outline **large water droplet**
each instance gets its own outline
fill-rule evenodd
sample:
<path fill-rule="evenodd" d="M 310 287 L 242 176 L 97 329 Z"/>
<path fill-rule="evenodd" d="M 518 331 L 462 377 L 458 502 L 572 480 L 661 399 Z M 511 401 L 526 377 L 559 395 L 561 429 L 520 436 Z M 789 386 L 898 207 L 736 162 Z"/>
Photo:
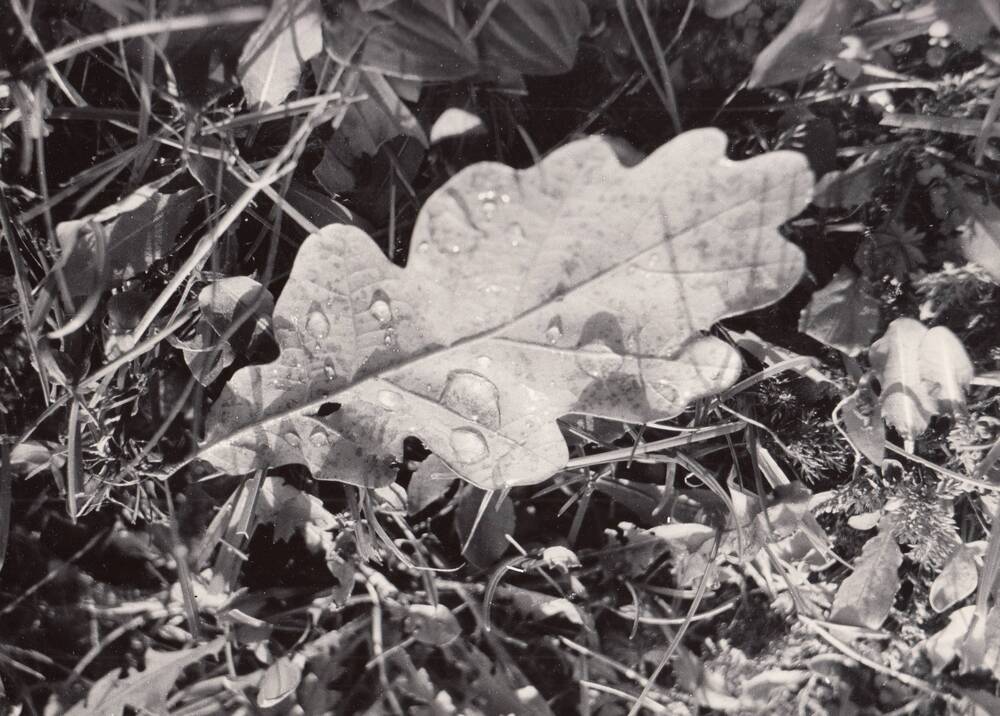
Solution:
<path fill-rule="evenodd" d="M 368 308 L 368 312 L 380 323 L 387 323 L 392 320 L 392 308 L 389 307 L 389 301 L 383 298 L 375 298 L 372 303 Z"/>
<path fill-rule="evenodd" d="M 398 410 L 403 404 L 403 396 L 398 392 L 392 390 L 384 389 L 378 392 L 378 402 L 386 409 L 392 411 Z"/>
<path fill-rule="evenodd" d="M 396 338 L 395 329 L 391 327 L 386 328 L 384 337 L 383 342 L 388 347 L 396 347 Z"/>
<path fill-rule="evenodd" d="M 599 342 L 592 342 L 579 349 L 576 355 L 577 364 L 583 372 L 595 379 L 603 380 L 617 372 L 624 362 L 624 358 L 621 354 L 617 353 L 607 344 Z"/>
<path fill-rule="evenodd" d="M 489 447 L 481 432 L 473 428 L 463 427 L 452 430 L 449 441 L 458 461 L 467 464 L 476 463 L 486 458 L 489 454 Z"/>
<path fill-rule="evenodd" d="M 325 431 L 321 429 L 318 429 L 312 433 L 310 437 L 310 442 L 313 446 L 321 448 L 327 446 L 329 443 L 329 438 Z"/>
<path fill-rule="evenodd" d="M 563 333 L 562 321 L 560 316 L 554 316 L 551 320 L 545 332 L 545 339 L 548 344 L 553 345 L 559 341 Z"/>
<path fill-rule="evenodd" d="M 470 370 L 459 369 L 450 372 L 439 400 L 441 404 L 463 417 L 494 429 L 500 428 L 500 414 L 499 391 L 496 385 L 483 375 Z"/>
<path fill-rule="evenodd" d="M 300 440 L 297 434 L 290 431 L 284 435 L 284 440 L 292 447 L 298 447 L 300 444 Z"/>
<path fill-rule="evenodd" d="M 476 361 L 478 366 L 479 367 L 484 370 L 488 369 L 493 361 L 489 356 L 483 355 L 478 357 Z"/>
<path fill-rule="evenodd" d="M 317 307 L 313 307 L 307 315 L 305 323 L 305 329 L 309 336 L 317 342 L 321 342 L 328 336 L 330 329 L 330 322 L 321 310 Z"/>

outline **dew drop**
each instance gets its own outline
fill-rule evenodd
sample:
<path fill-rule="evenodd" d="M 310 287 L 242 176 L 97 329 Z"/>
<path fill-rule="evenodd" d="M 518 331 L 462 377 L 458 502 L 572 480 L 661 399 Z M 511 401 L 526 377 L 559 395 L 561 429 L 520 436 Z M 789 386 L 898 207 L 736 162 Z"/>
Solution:
<path fill-rule="evenodd" d="M 395 328 L 390 327 L 385 330 L 385 333 L 383 341 L 386 346 L 391 347 L 396 345 L 396 341 Z"/>
<path fill-rule="evenodd" d="M 369 308 L 370 314 L 381 324 L 385 324 L 392 320 L 393 314 L 389 302 L 382 298 L 375 298 L 372 302 Z"/>
<path fill-rule="evenodd" d="M 289 432 L 284 435 L 284 440 L 292 447 L 298 447 L 300 444 L 300 440 L 297 434 L 293 432 Z"/>
<path fill-rule="evenodd" d="M 461 251 L 461 247 L 456 244 L 451 246 L 450 250 L 452 254 L 457 254 Z"/>
<path fill-rule="evenodd" d="M 312 338 L 319 342 L 326 338 L 330 330 L 330 322 L 321 310 L 315 307 L 307 314 L 305 325 L 305 329 Z"/>
<path fill-rule="evenodd" d="M 430 244 L 427 242 L 421 242 L 418 246 L 418 251 L 422 253 L 428 252 L 430 248 Z"/>
<path fill-rule="evenodd" d="M 510 203 L 511 199 L 511 197 L 507 194 L 505 193 L 500 195 L 500 199 L 501 203 L 506 204 Z"/>
<path fill-rule="evenodd" d="M 325 431 L 318 429 L 310 435 L 310 443 L 316 447 L 326 447 L 329 443 L 329 439 Z"/>
<path fill-rule="evenodd" d="M 394 411 L 402 407 L 403 401 L 403 396 L 399 393 L 393 390 L 383 389 L 378 392 L 378 402 L 387 410 Z"/>
<path fill-rule="evenodd" d="M 481 432 L 473 428 L 463 427 L 452 430 L 449 441 L 458 461 L 467 464 L 476 463 L 486 458 L 489 454 L 489 447 Z"/>
<path fill-rule="evenodd" d="M 492 362 L 492 360 L 489 356 L 483 355 L 477 358 L 477 364 L 482 370 L 488 369 Z"/>
<path fill-rule="evenodd" d="M 551 320 L 545 332 L 545 336 L 546 342 L 550 345 L 556 344 L 562 336 L 563 332 L 562 321 L 560 316 L 554 316 Z"/>
<path fill-rule="evenodd" d="M 583 372 L 595 379 L 604 380 L 618 371 L 624 361 L 624 356 L 616 352 L 607 344 L 600 342 L 593 342 L 579 348 L 576 356 L 577 364 Z"/>
<path fill-rule="evenodd" d="M 335 379 L 337 375 L 335 364 L 332 357 L 328 357 L 324 359 L 323 373 L 327 380 L 331 381 Z"/>
<path fill-rule="evenodd" d="M 451 371 L 448 375 L 439 400 L 441 404 L 459 415 L 494 429 L 500 428 L 500 400 L 498 388 L 492 381 L 480 374 L 470 370 L 459 369 Z"/>

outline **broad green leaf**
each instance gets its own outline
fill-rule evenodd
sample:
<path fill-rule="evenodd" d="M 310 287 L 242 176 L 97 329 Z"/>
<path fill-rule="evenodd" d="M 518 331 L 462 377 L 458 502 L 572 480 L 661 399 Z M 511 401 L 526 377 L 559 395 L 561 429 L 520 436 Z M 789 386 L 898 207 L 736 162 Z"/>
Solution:
<path fill-rule="evenodd" d="M 831 282 L 814 294 L 809 304 L 802 312 L 799 323 L 799 330 L 819 341 L 853 357 L 868 348 L 878 329 L 879 321 L 879 302 L 871 293 L 869 283 L 861 277 L 855 275 L 850 269 L 845 268 L 840 270 Z"/>
<path fill-rule="evenodd" d="M 976 589 L 978 582 L 978 569 L 975 559 L 975 550 L 961 544 L 953 553 L 939 575 L 935 579 L 930 588 L 929 600 L 932 607 L 936 612 L 941 613 L 947 610 L 973 593 Z"/>
<path fill-rule="evenodd" d="M 492 162 L 467 167 L 428 199 L 415 224 L 408 268 L 391 264 L 365 234 L 349 226 L 330 226 L 305 241 L 275 310 L 274 327 L 282 352 L 276 363 L 239 370 L 213 407 L 201 456 L 233 474 L 286 463 L 305 463 L 317 477 L 374 486 L 392 479 L 391 461 L 403 454 L 403 439 L 413 434 L 461 477 L 486 489 L 540 482 L 562 468 L 569 454 L 555 419 L 572 412 L 638 423 L 677 415 L 696 398 L 716 393 L 732 384 L 741 371 L 738 352 L 723 341 L 701 334 L 718 320 L 764 306 L 782 297 L 799 281 L 804 257 L 775 230 L 808 203 L 812 179 L 800 154 L 777 152 L 739 163 L 725 159 L 725 136 L 713 129 L 682 134 L 635 167 L 623 167 L 606 141 L 585 139 L 560 148 L 535 167 L 520 171 Z"/>
<path fill-rule="evenodd" d="M 926 429 L 930 416 L 941 413 L 953 413 L 964 408 L 964 391 L 974 375 L 973 367 L 959 339 L 947 328 L 940 326 L 928 329 L 918 321 L 908 318 L 899 318 L 892 322 L 883 337 L 873 344 L 869 355 L 872 367 L 881 383 L 881 406 L 884 419 L 906 439 L 912 439 Z"/>
<path fill-rule="evenodd" d="M 327 48 L 335 58 L 344 63 L 398 77 L 434 81 L 451 81 L 471 76 L 477 72 L 479 63 L 478 52 L 474 44 L 466 39 L 471 28 L 460 14 L 451 17 L 442 0 L 411 0 L 396 2 L 368 11 L 355 0 L 341 0 L 334 7 L 326 27 Z"/>
<path fill-rule="evenodd" d="M 470 7 L 478 13 L 489 11 L 490 15 L 476 39 L 484 61 L 501 69 L 510 69 L 527 75 L 549 75 L 565 73 L 572 69 L 576 57 L 578 40 L 589 27 L 589 15 L 586 4 L 580 0 L 506 0 L 498 4 L 489 0 L 472 0 Z"/>
<path fill-rule="evenodd" d="M 823 63 L 834 60 L 843 49 L 842 38 L 848 31 L 855 13 L 861 4 L 858 0 L 804 0 L 789 23 L 757 57 L 748 83 L 752 87 L 773 86 L 801 78 Z"/>
<path fill-rule="evenodd" d="M 319 0 L 274 0 L 269 14 L 247 41 L 240 57 L 237 72 L 249 103 L 254 106 L 267 107 L 281 104 L 298 85 L 303 63 L 323 50 L 322 22 L 323 15 Z"/>
<path fill-rule="evenodd" d="M 66 716 L 86 716 L 97 714 L 104 716 L 122 716 L 126 708 L 159 714 L 167 712 L 167 697 L 181 673 L 187 667 L 220 650 L 225 642 L 225 638 L 218 638 L 199 647 L 164 653 L 150 648 L 145 655 L 146 667 L 142 672 L 134 671 L 124 678 L 119 676 L 120 670 L 116 668 L 94 683 L 87 697 L 66 712 Z"/>
<path fill-rule="evenodd" d="M 861 555 L 856 562 L 854 571 L 840 585 L 834 599 L 830 620 L 841 624 L 878 630 L 887 617 L 900 584 L 898 570 L 902 562 L 902 554 L 889 529 L 883 529 L 865 543 Z"/>
<path fill-rule="evenodd" d="M 56 227 L 56 234 L 65 259 L 63 274 L 69 289 L 76 297 L 104 288 L 96 285 L 101 270 L 97 263 L 98 239 L 89 225 L 92 221 L 102 226 L 107 240 L 105 251 L 111 283 L 119 283 L 144 272 L 173 249 L 178 235 L 195 205 L 197 195 L 190 189 L 168 194 L 160 193 L 158 184 L 154 183 L 140 188 L 125 198 L 88 217 L 59 223 Z"/>

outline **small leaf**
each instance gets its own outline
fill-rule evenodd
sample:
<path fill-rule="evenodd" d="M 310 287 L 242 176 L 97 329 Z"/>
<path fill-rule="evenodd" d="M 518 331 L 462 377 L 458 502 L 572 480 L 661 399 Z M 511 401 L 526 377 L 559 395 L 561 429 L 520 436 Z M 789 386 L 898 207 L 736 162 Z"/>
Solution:
<path fill-rule="evenodd" d="M 872 294 L 869 282 L 847 268 L 842 268 L 828 285 L 814 293 L 809 305 L 802 311 L 798 330 L 827 345 L 835 348 L 853 357 L 868 348 L 878 329 L 879 321 L 879 302 Z"/>
<path fill-rule="evenodd" d="M 581 563 L 575 552 L 564 546 L 553 546 L 544 549 L 541 558 L 545 566 L 557 569 L 564 573 L 568 573 L 570 569 L 580 567 Z"/>
<path fill-rule="evenodd" d="M 430 144 L 436 144 L 447 139 L 454 139 L 468 135 L 485 133 L 486 129 L 482 119 L 478 116 L 464 109 L 453 107 L 445 110 L 433 124 L 430 134 Z"/>
<path fill-rule="evenodd" d="M 431 455 L 421 463 L 411 477 L 407 490 L 407 508 L 410 515 L 418 514 L 435 502 L 444 498 L 454 486 L 458 478 L 456 474 L 442 461 L 437 456 Z"/>
<path fill-rule="evenodd" d="M 825 208 L 853 208 L 871 200 L 889 166 L 890 161 L 896 152 L 898 145 L 891 144 L 879 148 L 858 158 L 846 170 L 829 172 L 818 181 L 813 201 L 815 205 Z"/>
<path fill-rule="evenodd" d="M 274 661 L 265 671 L 258 686 L 257 701 L 258 706 L 262 708 L 272 708 L 284 700 L 295 692 L 302 680 L 302 668 L 296 660 L 283 655 Z"/>
<path fill-rule="evenodd" d="M 757 57 L 749 81 L 749 87 L 767 87 L 799 79 L 821 64 L 836 59 L 843 47 L 841 38 L 848 32 L 855 12 L 860 4 L 857 0 L 804 0 L 789 23 Z"/>
<path fill-rule="evenodd" d="M 256 506 L 257 520 L 261 523 L 273 523 L 275 540 L 288 541 L 296 530 L 304 531 L 307 545 L 315 547 L 324 546 L 325 541 L 330 538 L 326 531 L 340 526 L 340 521 L 324 507 L 320 498 L 309 495 L 286 483 L 284 479 L 268 477 L 263 482 Z"/>
<path fill-rule="evenodd" d="M 865 543 L 861 555 L 856 562 L 854 572 L 843 581 L 836 593 L 831 612 L 830 620 L 841 624 L 879 630 L 891 610 L 894 598 L 900 583 L 898 571 L 903 559 L 901 551 L 889 530 L 884 529 Z"/>
<path fill-rule="evenodd" d="M 97 238 L 88 227 L 89 222 L 101 223 L 107 235 L 106 251 L 111 281 L 116 284 L 143 273 L 172 250 L 178 235 L 195 205 L 196 194 L 190 189 L 168 194 L 160 193 L 157 183 L 141 187 L 127 197 L 88 217 L 59 223 L 56 227 L 56 234 L 65 259 L 63 274 L 68 287 L 74 296 L 85 295 L 95 289 L 99 272 L 96 262 Z"/>
<path fill-rule="evenodd" d="M 89 716 L 97 713 L 103 716 L 122 716 L 126 708 L 157 713 L 167 713 L 167 697 L 181 673 L 185 668 L 220 650 L 225 642 L 225 638 L 218 638 L 199 647 L 171 652 L 165 652 L 149 649 L 145 656 L 146 668 L 142 671 L 133 671 L 126 677 L 119 677 L 120 670 L 116 668 L 94 683 L 88 696 L 66 712 L 66 716 Z"/>
<path fill-rule="evenodd" d="M 841 411 L 844 421 L 844 429 L 853 446 L 875 465 L 881 465 L 885 455 L 885 428 L 878 398 L 870 387 L 870 374 L 860 382 L 857 390 L 844 400 Z"/>
<path fill-rule="evenodd" d="M 946 611 L 973 593 L 976 589 L 979 577 L 974 551 L 963 545 L 954 551 L 942 570 L 931 585 L 929 597 L 931 606 L 936 612 L 941 613 Z"/>
<path fill-rule="evenodd" d="M 505 535 L 513 535 L 516 525 L 516 518 L 514 508 L 510 499 L 504 499 L 498 509 L 496 504 L 497 496 L 493 496 L 480 517 L 480 511 L 486 492 L 467 485 L 460 495 L 455 518 L 456 528 L 462 544 L 469 544 L 463 555 L 473 564 L 484 569 L 495 563 L 511 546 Z"/>
<path fill-rule="evenodd" d="M 510 585 L 502 585 L 498 590 L 496 596 L 501 599 L 510 600 L 513 608 L 522 615 L 531 619 L 542 620 L 558 616 L 575 625 L 584 625 L 584 620 L 579 610 L 568 599 Z"/>
<path fill-rule="evenodd" d="M 269 14 L 247 41 L 240 58 L 237 72 L 249 103 L 254 106 L 269 107 L 281 104 L 298 85 L 302 64 L 323 50 L 322 26 L 323 15 L 319 0 L 274 0 Z"/>
<path fill-rule="evenodd" d="M 452 612 L 443 604 L 434 605 L 426 604 L 412 604 L 407 609 L 407 623 L 417 641 L 434 646 L 445 646 L 454 642 L 461 634 L 461 627 Z"/>
<path fill-rule="evenodd" d="M 975 374 L 974 368 L 961 341 L 945 326 L 937 326 L 928 330 L 921 343 L 920 360 L 921 375 L 928 388 L 928 393 L 937 404 L 935 412 L 953 414 L 965 408 L 965 391 Z"/>
<path fill-rule="evenodd" d="M 199 300 L 202 316 L 218 336 L 228 331 L 236 318 L 243 317 L 243 323 L 227 340 L 238 352 L 252 354 L 269 348 L 274 342 L 271 321 L 274 305 L 274 299 L 270 292 L 258 282 L 246 276 L 233 276 L 216 280 L 205 286 L 199 294 Z"/>
<path fill-rule="evenodd" d="M 976 608 L 975 604 L 958 609 L 950 615 L 947 625 L 924 642 L 923 647 L 931 664 L 933 673 L 937 674 L 944 670 L 959 654 L 962 643 L 968 634 L 975 616 Z"/>

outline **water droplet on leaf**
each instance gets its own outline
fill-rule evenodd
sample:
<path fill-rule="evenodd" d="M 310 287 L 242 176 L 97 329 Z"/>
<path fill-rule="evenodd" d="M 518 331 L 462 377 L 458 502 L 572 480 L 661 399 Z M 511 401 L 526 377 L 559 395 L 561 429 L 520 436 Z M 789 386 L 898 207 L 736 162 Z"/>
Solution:
<path fill-rule="evenodd" d="M 392 320 L 393 314 L 389 302 L 382 298 L 377 297 L 372 302 L 369 308 L 371 315 L 381 324 L 385 324 Z"/>
<path fill-rule="evenodd" d="M 525 239 L 525 233 L 523 228 L 518 224 L 514 224 L 511 228 L 509 234 L 511 246 L 518 247 Z"/>
<path fill-rule="evenodd" d="M 403 397 L 400 393 L 391 390 L 383 389 L 378 392 L 378 402 L 386 409 L 392 411 L 398 410 L 403 405 Z"/>
<path fill-rule="evenodd" d="M 576 356 L 577 364 L 583 372 L 595 379 L 604 380 L 616 372 L 624 362 L 624 358 L 621 354 L 617 353 L 607 344 L 599 342 L 593 342 L 579 349 Z"/>
<path fill-rule="evenodd" d="M 306 332 L 318 343 L 324 340 L 329 333 L 330 329 L 330 322 L 321 310 L 315 307 L 308 313 L 306 318 L 305 327 Z"/>
<path fill-rule="evenodd" d="M 448 375 L 439 400 L 441 404 L 459 415 L 494 429 L 500 428 L 500 399 L 498 387 L 485 376 L 470 370 L 459 369 L 451 371 Z"/>
<path fill-rule="evenodd" d="M 430 244 L 427 242 L 421 242 L 418 246 L 418 251 L 422 253 L 426 253 L 430 248 Z"/>
<path fill-rule="evenodd" d="M 318 429 L 310 435 L 310 441 L 313 446 L 318 447 L 323 447 L 329 445 L 329 439 L 325 431 Z"/>
<path fill-rule="evenodd" d="M 555 316 L 550 322 L 545 332 L 545 338 L 547 343 L 551 345 L 557 343 L 562 336 L 563 330 L 561 317 Z"/>
<path fill-rule="evenodd" d="M 481 432 L 473 428 L 463 427 L 452 430 L 449 441 L 458 461 L 469 464 L 478 462 L 486 458 L 489 454 L 489 447 Z"/>
<path fill-rule="evenodd" d="M 477 358 L 477 365 L 482 369 L 487 369 L 491 365 L 492 359 L 488 356 L 484 355 Z"/>

